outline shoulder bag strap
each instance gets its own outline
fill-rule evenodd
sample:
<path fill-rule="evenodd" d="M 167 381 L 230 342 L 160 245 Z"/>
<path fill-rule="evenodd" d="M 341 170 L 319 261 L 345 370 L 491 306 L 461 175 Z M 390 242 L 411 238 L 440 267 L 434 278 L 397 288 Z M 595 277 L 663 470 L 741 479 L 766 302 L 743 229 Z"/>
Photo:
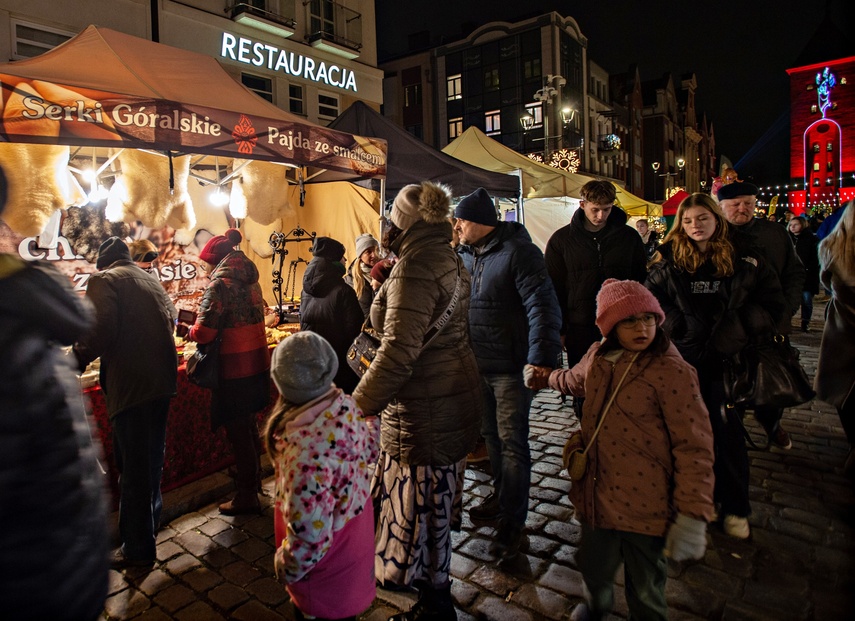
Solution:
<path fill-rule="evenodd" d="M 437 337 L 443 328 L 448 322 L 452 316 L 459 298 L 461 285 L 460 269 L 461 260 L 457 256 L 457 279 L 454 291 L 448 306 L 443 312 L 425 333 L 423 349 L 427 348 L 430 343 Z"/>
<path fill-rule="evenodd" d="M 601 416 L 594 433 L 591 438 L 590 441 L 583 451 L 583 454 L 586 455 L 596 438 L 601 429 L 606 416 L 615 399 L 617 394 L 623 383 L 631 367 L 637 358 L 640 352 L 635 352 L 604 408 Z"/>

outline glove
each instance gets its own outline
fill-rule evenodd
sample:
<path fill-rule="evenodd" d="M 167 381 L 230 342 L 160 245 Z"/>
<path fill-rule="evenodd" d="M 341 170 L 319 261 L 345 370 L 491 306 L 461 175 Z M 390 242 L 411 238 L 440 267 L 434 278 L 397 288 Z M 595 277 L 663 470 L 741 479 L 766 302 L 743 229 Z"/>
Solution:
<path fill-rule="evenodd" d="M 531 383 L 535 376 L 535 369 L 531 364 L 526 364 L 523 371 L 524 384 L 526 387 L 530 387 Z"/>
<path fill-rule="evenodd" d="M 678 514 L 675 521 L 670 527 L 666 536 L 664 555 L 676 561 L 695 560 L 703 558 L 707 544 L 706 535 L 706 522 L 695 519 L 682 514 Z"/>

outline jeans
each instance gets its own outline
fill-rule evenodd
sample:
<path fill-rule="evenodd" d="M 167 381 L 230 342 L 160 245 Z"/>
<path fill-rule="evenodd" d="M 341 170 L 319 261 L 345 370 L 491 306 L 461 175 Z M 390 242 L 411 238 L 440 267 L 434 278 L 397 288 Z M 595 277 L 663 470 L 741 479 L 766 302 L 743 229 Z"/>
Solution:
<path fill-rule="evenodd" d="M 590 617 L 595 620 L 604 618 L 613 608 L 615 574 L 621 563 L 624 563 L 626 601 L 631 619 L 642 621 L 665 621 L 668 616 L 668 608 L 665 597 L 665 589 L 667 564 L 663 554 L 665 538 L 617 530 L 601 529 L 583 525 L 581 542 L 577 556 L 577 564 L 590 595 L 589 602 Z"/>
<path fill-rule="evenodd" d="M 156 557 L 155 538 L 159 525 L 162 508 L 161 481 L 164 462 L 166 425 L 170 401 L 170 396 L 142 403 L 126 409 L 114 416 L 111 420 L 113 430 L 114 454 L 119 474 L 120 501 L 119 512 L 119 531 L 124 555 L 131 560 L 150 560 Z"/>
<path fill-rule="evenodd" d="M 510 524 L 520 528 L 524 526 L 527 514 L 530 482 L 531 458 L 528 440 L 529 432 L 529 411 L 534 393 L 525 387 L 522 373 L 514 374 L 482 374 L 486 408 L 486 412 L 481 431 L 486 443 L 494 480 L 495 491 L 499 500 L 501 518 Z"/>
<path fill-rule="evenodd" d="M 813 309 L 813 294 L 809 291 L 802 291 L 801 308 L 801 322 L 807 322 L 811 320 Z"/>

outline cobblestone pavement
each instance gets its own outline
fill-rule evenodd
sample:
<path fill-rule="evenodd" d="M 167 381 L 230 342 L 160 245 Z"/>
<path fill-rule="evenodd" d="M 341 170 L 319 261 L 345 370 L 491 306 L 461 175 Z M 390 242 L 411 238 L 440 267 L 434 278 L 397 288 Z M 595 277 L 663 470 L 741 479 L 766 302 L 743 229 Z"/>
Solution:
<path fill-rule="evenodd" d="M 815 401 L 787 411 L 783 420 L 793 439 L 792 450 L 751 450 L 752 539 L 739 541 L 726 537 L 716 525 L 709 528 L 710 546 L 701 562 L 670 565 L 666 592 L 672 620 L 847 620 L 855 617 L 855 485 L 840 472 L 848 448 L 834 408 Z M 273 541 L 272 510 L 269 505 L 262 516 L 220 517 L 215 504 L 198 505 L 200 488 L 222 485 L 224 474 L 217 479 L 204 481 L 166 497 L 172 515 L 184 511 L 159 532 L 158 562 L 152 570 L 111 571 L 104 619 L 251 620 L 294 619 L 293 608 L 273 575 Z M 466 517 L 462 531 L 454 535 L 453 592 L 460 620 L 487 619 L 514 621 L 563 620 L 581 600 L 582 581 L 573 561 L 580 531 L 567 496 L 569 481 L 560 471 L 561 447 L 575 420 L 553 391 L 540 392 L 531 412 L 532 483 L 528 524 L 528 550 L 508 567 L 497 567 L 487 552 L 493 529 L 473 526 Z M 811 377 L 815 373 L 824 306 L 817 303 L 810 334 L 795 333 L 791 341 L 802 351 L 802 362 Z M 380 590 L 376 602 L 361 619 L 379 621 L 413 603 L 414 595 Z M 471 507 L 489 492 L 489 475 L 473 468 L 467 471 L 464 506 Z M 614 620 L 628 615 L 619 575 Z M 766 443 L 762 430 L 749 415 L 745 425 L 759 447 Z M 272 478 L 264 481 L 265 492 L 270 495 Z"/>

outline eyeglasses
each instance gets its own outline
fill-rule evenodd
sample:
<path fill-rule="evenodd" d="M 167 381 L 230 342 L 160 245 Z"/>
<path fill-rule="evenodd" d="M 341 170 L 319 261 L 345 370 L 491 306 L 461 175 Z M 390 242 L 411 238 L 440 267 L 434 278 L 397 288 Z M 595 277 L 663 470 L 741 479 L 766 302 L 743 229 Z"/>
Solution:
<path fill-rule="evenodd" d="M 652 313 L 645 313 L 640 315 L 629 317 L 618 322 L 618 326 L 631 329 L 636 327 L 640 323 L 644 326 L 648 327 L 656 325 L 657 319 L 657 315 Z"/>

